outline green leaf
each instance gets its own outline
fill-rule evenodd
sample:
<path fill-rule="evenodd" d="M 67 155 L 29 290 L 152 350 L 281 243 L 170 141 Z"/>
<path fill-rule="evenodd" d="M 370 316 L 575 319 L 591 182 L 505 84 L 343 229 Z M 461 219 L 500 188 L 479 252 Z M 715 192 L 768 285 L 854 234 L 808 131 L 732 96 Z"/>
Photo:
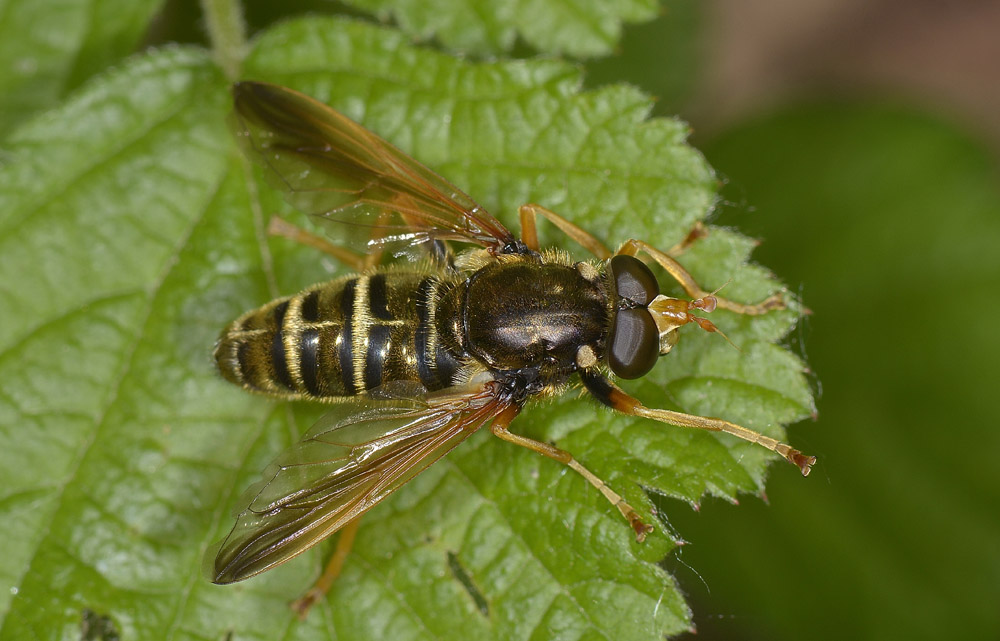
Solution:
<path fill-rule="evenodd" d="M 28 116 L 53 105 L 89 77 L 133 51 L 148 27 L 150 19 L 162 4 L 162 0 L 9 0 L 0 5 L 0 138 Z"/>
<path fill-rule="evenodd" d="M 397 2 L 392 0 L 346 0 L 350 5 L 374 13 L 384 20 L 394 19 L 401 29 L 422 39 L 437 37 L 448 49 L 481 54 L 494 54 L 511 51 L 518 37 L 539 52 L 584 57 L 599 56 L 609 54 L 621 38 L 622 23 L 646 21 L 656 17 L 659 7 L 657 0 L 627 0 L 612 2 L 597 0 L 506 0 L 484 3 L 480 0 L 430 0 Z"/>
<path fill-rule="evenodd" d="M 228 103 L 225 82 L 203 52 L 173 49 L 153 52 L 92 83 L 63 107 L 26 125 L 12 137 L 0 178 L 0 426 L 0 536 L 7 544 L 0 571 L 12 589 L 0 592 L 0 639 L 78 638 L 82 629 L 111 631 L 124 639 L 319 638 L 659 639 L 688 629 L 691 616 L 674 581 L 659 564 L 675 545 L 661 527 L 640 545 L 615 509 L 580 477 L 558 464 L 480 432 L 366 516 L 343 574 L 327 598 L 300 624 L 286 607 L 314 581 L 326 551 L 320 548 L 244 584 L 211 586 L 199 572 L 203 551 L 229 528 L 239 493 L 323 410 L 272 403 L 228 385 L 214 372 L 210 354 L 215 338 L 229 319 L 276 296 L 329 277 L 338 268 L 316 252 L 262 235 L 265 216 L 283 209 L 278 196 L 240 158 L 224 124 Z M 646 120 L 650 99 L 626 86 L 581 93 L 579 69 L 556 61 L 469 63 L 412 46 L 398 33 L 355 22 L 312 19 L 284 24 L 261 37 L 246 64 L 247 76 L 290 85 L 329 102 L 445 175 L 513 227 L 516 205 L 533 201 L 555 209 L 615 245 L 633 235 L 668 249 L 714 206 L 716 180 L 700 154 L 685 144 L 686 126 L 673 120 Z M 648 491 L 696 503 L 706 492 L 733 500 L 738 492 L 761 491 L 768 452 L 749 444 L 613 415 L 572 392 L 528 408 L 513 429 L 566 447 L 652 520 Z M 648 404 L 725 417 L 781 438 L 781 426 L 813 411 L 802 363 L 776 344 L 798 319 L 795 309 L 752 319 L 719 312 L 713 318 L 743 351 L 692 327 L 670 356 L 632 390 Z M 682 257 L 708 289 L 725 285 L 730 298 L 755 301 L 782 287 L 765 270 L 744 263 L 754 243 L 734 232 L 714 228 Z M 551 228 L 542 227 L 546 243 L 564 243 Z"/>

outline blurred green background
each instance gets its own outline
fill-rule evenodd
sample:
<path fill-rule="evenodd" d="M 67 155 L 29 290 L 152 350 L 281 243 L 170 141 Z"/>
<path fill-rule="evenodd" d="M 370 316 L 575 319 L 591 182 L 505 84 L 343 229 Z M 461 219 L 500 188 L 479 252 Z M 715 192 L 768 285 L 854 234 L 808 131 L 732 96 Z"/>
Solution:
<path fill-rule="evenodd" d="M 693 140 L 726 182 L 714 223 L 733 226 L 762 240 L 754 258 L 780 275 L 814 312 L 788 340 L 814 370 L 819 410 L 818 420 L 792 427 L 790 442 L 821 460 L 805 481 L 789 467 L 774 467 L 766 501 L 747 495 L 739 507 L 708 499 L 696 513 L 685 504 L 663 501 L 661 510 L 689 545 L 667 563 L 692 602 L 699 639 L 1000 639 L 1000 476 L 994 459 L 1000 447 L 1000 414 L 995 405 L 1000 342 L 994 327 L 1000 314 L 1000 66 L 1000 2 L 967 0 L 939 3 L 880 0 L 666 0 L 660 19 L 627 27 L 617 56 L 585 62 L 590 85 L 628 81 L 661 98 L 654 115 L 678 114 L 693 125 Z M 146 43 L 205 41 L 196 0 L 170 1 Z M 296 0 L 284 3 L 247 2 L 252 27 L 301 11 L 343 12 L 343 6 L 318 0 Z"/>

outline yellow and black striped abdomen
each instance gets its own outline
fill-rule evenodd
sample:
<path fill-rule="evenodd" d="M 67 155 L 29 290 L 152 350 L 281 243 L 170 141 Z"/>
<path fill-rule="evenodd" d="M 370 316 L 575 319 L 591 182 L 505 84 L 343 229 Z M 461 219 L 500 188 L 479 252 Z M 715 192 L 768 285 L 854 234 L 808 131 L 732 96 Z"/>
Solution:
<path fill-rule="evenodd" d="M 414 381 L 431 391 L 450 386 L 459 367 L 459 356 L 441 346 L 435 326 L 437 306 L 442 292 L 451 282 L 422 272 L 378 271 L 370 274 L 349 276 L 312 287 L 294 296 L 278 299 L 235 320 L 223 333 L 214 353 L 222 376 L 253 391 L 286 398 L 329 400 L 364 393 L 391 381 Z"/>

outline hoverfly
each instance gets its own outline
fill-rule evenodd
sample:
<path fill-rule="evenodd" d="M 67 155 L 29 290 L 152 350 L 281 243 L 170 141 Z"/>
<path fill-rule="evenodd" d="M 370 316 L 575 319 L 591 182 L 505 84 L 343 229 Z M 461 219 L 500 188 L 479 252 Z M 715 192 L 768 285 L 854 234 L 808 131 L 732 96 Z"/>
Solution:
<path fill-rule="evenodd" d="M 652 529 L 624 499 L 562 449 L 509 432 L 508 427 L 530 399 L 562 393 L 575 376 L 595 399 L 619 412 L 681 426 L 729 433 L 777 452 L 807 475 L 816 460 L 778 441 L 726 421 L 649 408 L 620 389 L 608 377 L 641 378 L 676 344 L 679 328 L 691 322 L 708 331 L 718 331 L 710 321 L 693 314 L 721 308 L 756 315 L 783 306 L 779 295 L 756 305 L 743 305 L 709 295 L 671 256 L 640 240 L 629 240 L 614 254 L 587 232 L 540 205 L 520 207 L 520 239 L 458 188 L 363 127 L 323 104 L 293 90 L 253 81 L 234 85 L 236 135 L 248 153 L 284 189 L 291 205 L 338 223 L 346 236 L 362 234 L 363 253 L 354 254 L 274 218 L 271 232 L 325 247 L 359 272 L 271 302 L 236 319 L 223 332 L 214 351 L 219 370 L 232 383 L 275 398 L 335 403 L 333 409 L 267 471 L 263 480 L 249 490 L 234 528 L 205 560 L 214 583 L 238 582 L 289 560 L 357 518 L 485 425 L 498 437 L 564 463 L 582 475 L 620 511 L 640 542 Z M 539 214 L 595 255 L 597 260 L 573 262 L 564 251 L 540 249 L 535 226 Z M 664 296 L 642 253 L 678 281 L 692 301 Z M 403 244 L 422 254 L 419 261 L 380 266 L 377 257 L 392 244 Z M 452 240 L 475 246 L 456 254 L 449 244 Z"/>

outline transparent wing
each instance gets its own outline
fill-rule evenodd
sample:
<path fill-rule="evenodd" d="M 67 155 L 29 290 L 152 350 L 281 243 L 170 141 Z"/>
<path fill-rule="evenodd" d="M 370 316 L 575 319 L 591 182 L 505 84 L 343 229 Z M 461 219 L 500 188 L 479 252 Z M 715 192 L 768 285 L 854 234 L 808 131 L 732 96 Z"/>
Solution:
<path fill-rule="evenodd" d="M 373 133 L 322 103 L 290 89 L 260 82 L 240 82 L 233 86 L 235 111 L 233 121 L 235 132 L 248 155 L 265 166 L 272 182 L 285 191 L 288 201 L 302 212 L 321 215 L 343 225 L 344 243 L 363 241 L 367 245 L 396 242 L 414 244 L 437 240 L 453 240 L 473 243 L 498 250 L 516 242 L 511 232 L 458 188 Z"/>
<path fill-rule="evenodd" d="M 498 400 L 487 385 L 478 391 L 435 395 L 445 400 L 373 401 L 364 399 L 337 407 L 312 427 L 302 440 L 279 457 L 264 473 L 264 479 L 247 490 L 240 502 L 244 508 L 229 535 L 206 554 L 206 569 L 212 582 L 223 584 L 243 580 L 273 567 L 305 551 L 363 513 L 432 464 L 486 422 L 490 421 L 510 405 Z"/>

